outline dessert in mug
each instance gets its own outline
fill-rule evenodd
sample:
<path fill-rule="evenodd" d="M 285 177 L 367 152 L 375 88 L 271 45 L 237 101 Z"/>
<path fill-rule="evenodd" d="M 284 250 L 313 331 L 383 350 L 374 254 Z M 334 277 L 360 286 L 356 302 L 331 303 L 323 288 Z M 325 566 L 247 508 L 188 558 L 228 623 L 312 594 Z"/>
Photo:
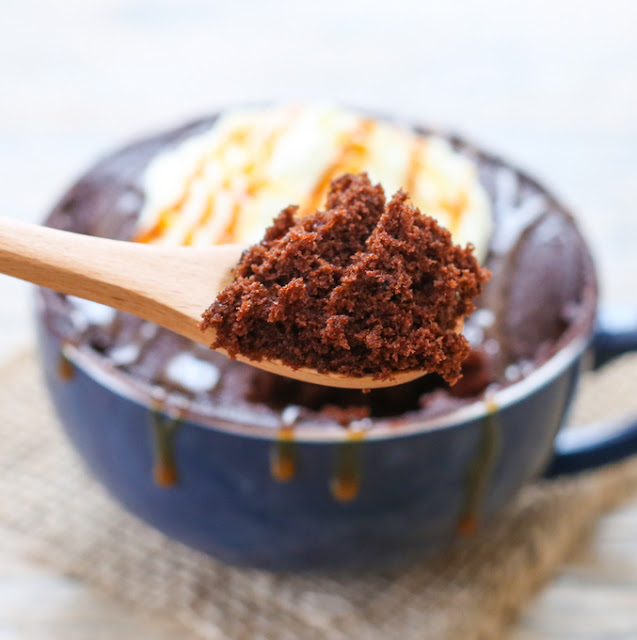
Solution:
<path fill-rule="evenodd" d="M 258 243 L 279 211 L 295 203 L 295 225 L 324 206 L 332 181 L 345 174 L 367 173 L 373 185 L 379 183 L 389 196 L 404 188 L 416 208 L 450 231 L 454 245 L 472 244 L 481 266 L 493 273 L 463 331 L 471 350 L 463 366 L 461 380 L 453 387 L 461 357 L 454 359 L 454 369 L 444 369 L 400 387 L 363 392 L 319 387 L 275 376 L 229 359 L 151 324 L 101 306 L 48 291 L 44 293 L 47 323 L 60 337 L 102 357 L 105 365 L 134 385 L 164 390 L 168 400 L 209 415 L 277 428 L 283 422 L 342 425 L 365 418 L 390 418 L 397 426 L 418 416 L 439 414 L 481 397 L 487 388 L 497 388 L 518 381 L 553 354 L 584 323 L 590 324 L 595 285 L 589 254 L 571 217 L 529 180 L 523 181 L 512 171 L 461 141 L 423 132 L 341 108 L 321 105 L 269 107 L 232 110 L 135 143 L 103 159 L 73 186 L 50 215 L 49 225 L 84 233 L 148 243 L 200 246 L 225 242 Z M 485 272 L 476 265 L 470 293 L 476 294 Z M 331 336 L 343 336 L 336 319 L 327 327 Z M 406 203 L 399 197 L 392 206 L 399 208 Z M 469 307 L 470 295 L 462 304 L 463 314 Z M 276 224 L 289 225 L 281 217 Z"/>

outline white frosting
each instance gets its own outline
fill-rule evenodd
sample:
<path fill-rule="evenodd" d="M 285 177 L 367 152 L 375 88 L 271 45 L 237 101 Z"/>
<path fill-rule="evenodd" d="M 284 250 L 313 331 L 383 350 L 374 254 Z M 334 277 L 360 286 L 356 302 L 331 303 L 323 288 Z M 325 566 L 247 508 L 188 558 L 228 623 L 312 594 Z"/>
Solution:
<path fill-rule="evenodd" d="M 85 330 L 89 325 L 104 326 L 110 325 L 113 321 L 117 312 L 116 310 L 105 305 L 73 296 L 67 296 L 72 305 L 72 310 L 71 315 L 77 329 L 81 331 Z"/>
<path fill-rule="evenodd" d="M 368 172 L 372 181 L 381 183 L 390 198 L 400 187 L 408 191 L 414 204 L 448 228 L 458 244 L 473 243 L 479 258 L 484 260 L 492 228 L 489 198 L 479 182 L 474 164 L 451 148 L 445 140 L 431 136 L 421 136 L 399 126 L 368 118 L 341 108 L 320 105 L 241 109 L 222 115 L 209 130 L 163 152 L 151 162 L 144 176 L 146 199 L 138 224 L 137 240 L 172 245 L 186 244 L 204 246 L 223 242 L 256 243 L 280 210 L 291 204 L 300 204 L 302 214 L 323 207 L 330 180 L 344 173 Z"/>
<path fill-rule="evenodd" d="M 175 384 L 188 391 L 195 393 L 202 393 L 210 391 L 216 386 L 219 380 L 220 376 L 219 370 L 210 362 L 197 358 L 190 353 L 185 352 L 177 355 L 169 361 L 165 369 L 165 376 L 167 380 Z"/>
<path fill-rule="evenodd" d="M 114 365 L 119 367 L 123 367 L 131 365 L 139 358 L 141 352 L 141 348 L 138 344 L 132 343 L 116 346 L 109 352 L 109 356 Z"/>

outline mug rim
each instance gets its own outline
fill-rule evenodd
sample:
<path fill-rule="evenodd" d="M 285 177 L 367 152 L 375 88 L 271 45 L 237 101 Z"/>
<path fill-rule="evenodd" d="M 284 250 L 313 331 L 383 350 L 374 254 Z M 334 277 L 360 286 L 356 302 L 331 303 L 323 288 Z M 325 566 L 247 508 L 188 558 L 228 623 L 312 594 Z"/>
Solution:
<path fill-rule="evenodd" d="M 364 441 L 381 441 L 417 435 L 426 432 L 435 432 L 485 418 L 489 414 L 506 409 L 553 381 L 581 357 L 589 345 L 591 332 L 580 331 L 544 362 L 518 381 L 490 392 L 486 391 L 472 402 L 437 416 L 410 419 L 382 418 L 374 419 L 371 427 L 364 428 L 370 419 L 354 422 L 349 429 L 336 424 L 328 425 L 302 424 L 294 425 L 294 442 L 325 444 L 351 441 L 351 434 L 356 431 L 364 431 Z M 145 384 L 143 388 L 130 383 L 97 354 L 70 343 L 62 343 L 62 352 L 69 361 L 106 390 L 149 410 L 160 412 L 198 427 L 234 435 L 273 441 L 280 439 L 280 420 L 272 424 L 252 424 L 221 416 L 214 416 L 198 410 L 193 402 L 174 394 L 167 394 L 163 387 Z M 153 393 L 153 389 L 161 394 L 164 400 L 169 398 L 173 403 L 161 402 Z"/>

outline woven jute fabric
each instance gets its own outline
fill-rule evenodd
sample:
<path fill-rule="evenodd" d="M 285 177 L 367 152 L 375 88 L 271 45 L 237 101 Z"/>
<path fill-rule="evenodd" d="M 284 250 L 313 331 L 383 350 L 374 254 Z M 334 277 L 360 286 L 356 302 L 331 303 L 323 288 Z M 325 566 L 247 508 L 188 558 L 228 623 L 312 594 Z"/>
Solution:
<path fill-rule="evenodd" d="M 469 640 L 506 638 L 511 624 L 529 600 L 590 529 L 600 514 L 637 491 L 637 460 L 630 460 L 603 470 L 556 481 L 537 483 L 524 489 L 507 512 L 435 558 L 399 569 L 335 575 L 323 574 L 281 575 L 229 567 L 164 537 L 119 508 L 88 475 L 61 432 L 49 402 L 34 354 L 27 352 L 0 370 L 0 538 L 20 552 L 64 573 L 75 576 L 142 611 L 169 617 L 185 626 L 184 637 L 216 639 L 401 639 Z M 584 379 L 573 419 L 577 421 L 594 420 L 637 409 L 633 385 L 637 372 L 637 357 L 628 357 Z"/>

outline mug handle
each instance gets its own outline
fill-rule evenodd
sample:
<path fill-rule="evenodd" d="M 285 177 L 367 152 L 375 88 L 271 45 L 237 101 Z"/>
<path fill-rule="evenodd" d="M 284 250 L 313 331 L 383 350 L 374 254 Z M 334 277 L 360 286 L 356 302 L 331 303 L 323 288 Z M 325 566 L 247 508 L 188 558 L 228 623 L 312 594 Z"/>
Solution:
<path fill-rule="evenodd" d="M 637 414 L 619 420 L 594 423 L 582 427 L 562 429 L 555 438 L 555 454 L 544 475 L 548 478 L 592 469 L 621 460 L 637 452 Z M 618 307 L 606 309 L 600 312 L 592 342 L 593 370 L 597 369 L 616 358 L 626 353 L 637 350 L 637 308 Z"/>

